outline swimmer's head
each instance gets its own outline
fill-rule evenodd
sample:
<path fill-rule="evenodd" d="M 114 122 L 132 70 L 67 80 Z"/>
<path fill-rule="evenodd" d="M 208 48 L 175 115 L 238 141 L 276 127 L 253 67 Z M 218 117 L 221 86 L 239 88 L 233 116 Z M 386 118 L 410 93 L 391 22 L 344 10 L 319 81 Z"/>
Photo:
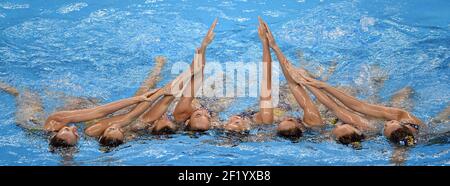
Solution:
<path fill-rule="evenodd" d="M 245 117 L 239 116 L 232 116 L 224 126 L 224 129 L 228 131 L 235 132 L 244 132 L 248 130 L 249 130 L 249 123 L 248 119 L 243 118 Z"/>
<path fill-rule="evenodd" d="M 113 125 L 113 126 L 108 127 L 104 132 L 102 136 L 101 136 L 99 140 L 100 144 L 104 145 L 105 146 L 113 146 L 111 147 L 117 146 L 123 143 L 124 139 L 124 135 L 122 130 L 120 127 L 116 126 Z"/>
<path fill-rule="evenodd" d="M 175 132 L 177 127 L 176 126 L 174 123 L 165 116 L 164 116 L 158 120 L 155 121 L 154 126 L 152 129 L 152 133 L 155 134 L 171 134 Z"/>
<path fill-rule="evenodd" d="M 403 124 L 398 121 L 394 120 L 385 123 L 384 128 L 384 134 L 388 139 L 397 144 L 408 146 L 413 146 L 416 142 L 414 135 L 414 134 L 418 132 L 418 127 L 416 125 L 410 124 Z M 414 128 L 415 125 L 417 128 Z"/>
<path fill-rule="evenodd" d="M 297 120 L 294 118 L 293 118 L 290 117 L 285 119 L 278 125 L 277 130 L 278 135 L 285 137 L 301 137 L 303 132 L 301 128 L 300 127 L 301 123 Z"/>
<path fill-rule="evenodd" d="M 78 141 L 79 137 L 77 130 L 78 129 L 74 126 L 72 126 L 70 127 L 64 126 L 64 127 L 60 129 L 57 133 L 50 138 L 50 145 L 54 147 L 68 147 L 76 145 L 77 141 Z"/>
<path fill-rule="evenodd" d="M 187 130 L 194 131 L 205 131 L 209 130 L 210 126 L 210 115 L 207 109 L 198 109 L 191 114 L 190 118 L 187 122 Z"/>
<path fill-rule="evenodd" d="M 348 124 L 344 124 L 342 125 L 338 125 L 334 128 L 332 132 L 335 137 L 339 143 L 346 145 L 351 144 L 360 143 L 364 138 L 365 140 L 365 135 L 360 132 L 359 130 L 352 126 Z"/>

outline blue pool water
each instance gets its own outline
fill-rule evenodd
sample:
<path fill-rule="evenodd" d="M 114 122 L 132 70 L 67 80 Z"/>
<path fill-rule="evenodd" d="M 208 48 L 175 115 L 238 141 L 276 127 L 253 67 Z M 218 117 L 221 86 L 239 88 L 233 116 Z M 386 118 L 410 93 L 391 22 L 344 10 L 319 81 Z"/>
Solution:
<path fill-rule="evenodd" d="M 262 16 L 269 24 L 284 52 L 294 63 L 298 65 L 298 51 L 303 51 L 305 59 L 314 62 L 305 67 L 312 71 L 330 66 L 330 61 L 337 61 L 336 71 L 329 79 L 329 83 L 357 86 L 366 91 L 359 94 L 361 98 L 369 97 L 375 89 L 367 82 L 373 74 L 370 70 L 370 66 L 379 66 L 387 77 L 379 92 L 380 101 L 387 101 L 394 92 L 407 85 L 414 89 L 414 105 L 412 112 L 427 123 L 450 104 L 450 89 L 449 85 L 450 65 L 450 0 L 397 0 L 356 0 L 340 1 L 322 0 L 260 1 L 243 0 L 233 1 L 156 0 L 136 1 L 121 0 L 111 1 L 48 1 L 40 0 L 26 1 L 0 0 L 0 80 L 21 88 L 28 88 L 39 93 L 43 98 L 47 111 L 52 112 L 58 102 L 44 92 L 61 92 L 74 96 L 96 97 L 108 102 L 131 96 L 152 67 L 152 59 L 157 55 L 164 55 L 169 59 L 160 86 L 172 79 L 169 66 L 179 61 L 190 61 L 194 50 L 199 44 L 209 25 L 215 17 L 219 18 L 215 39 L 211 45 L 207 55 L 208 60 L 223 63 L 230 61 L 261 61 L 261 48 L 257 33 L 257 16 Z M 0 91 L 0 165 L 391 165 L 401 161 L 403 165 L 450 165 L 450 123 L 433 124 L 430 139 L 413 148 L 403 149 L 395 147 L 381 136 L 363 143 L 363 149 L 357 150 L 341 145 L 327 138 L 317 140 L 312 133 L 298 142 L 277 138 L 260 142 L 222 143 L 223 139 L 212 133 L 195 137 L 182 133 L 163 138 L 145 136 L 105 152 L 94 139 L 82 137 L 77 148 L 73 151 L 51 153 L 45 136 L 28 132 L 14 125 L 15 102 L 12 96 Z M 242 98 L 222 114 L 226 116 L 243 111 L 246 107 L 257 103 L 257 98 Z"/>

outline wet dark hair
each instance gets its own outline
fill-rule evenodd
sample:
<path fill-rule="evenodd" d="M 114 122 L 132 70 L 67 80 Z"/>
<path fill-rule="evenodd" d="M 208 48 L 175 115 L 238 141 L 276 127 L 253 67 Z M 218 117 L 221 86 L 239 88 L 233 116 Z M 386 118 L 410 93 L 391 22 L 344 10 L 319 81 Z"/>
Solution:
<path fill-rule="evenodd" d="M 343 136 L 339 138 L 338 137 L 338 141 L 342 144 L 347 145 L 355 142 L 359 142 L 363 140 L 364 138 L 365 140 L 365 135 L 363 134 L 358 134 L 355 132 L 352 133 L 348 135 Z"/>
<path fill-rule="evenodd" d="M 302 137 L 303 133 L 303 132 L 300 128 L 296 127 L 292 130 L 289 130 L 279 131 L 276 133 L 280 136 L 290 138 L 297 138 Z"/>
<path fill-rule="evenodd" d="M 227 130 L 223 129 L 221 129 L 224 134 L 231 136 L 240 136 L 242 137 L 250 134 L 250 130 L 234 131 Z"/>
<path fill-rule="evenodd" d="M 283 137 L 292 138 L 294 139 L 299 138 L 303 136 L 303 130 L 301 128 L 297 127 L 296 126 L 294 130 L 284 131 L 278 131 L 277 133 L 278 135 Z M 293 120 L 299 124 L 299 125 L 304 126 L 303 122 L 301 118 L 292 118 Z"/>
<path fill-rule="evenodd" d="M 152 130 L 151 133 L 157 135 L 172 134 L 176 133 L 175 132 L 175 130 L 167 126 L 164 127 L 160 130 L 158 131 Z"/>
<path fill-rule="evenodd" d="M 195 129 L 191 127 L 191 126 L 190 122 L 189 124 L 185 126 L 185 130 L 189 131 L 198 132 L 204 132 L 209 130 L 210 129 L 205 130 L 196 128 Z"/>
<path fill-rule="evenodd" d="M 123 140 L 121 140 L 114 138 L 107 137 L 101 136 L 99 140 L 99 143 L 104 146 L 114 147 L 118 146 L 123 143 Z"/>
<path fill-rule="evenodd" d="M 397 143 L 405 142 L 403 143 L 406 145 L 408 145 L 405 140 L 407 140 L 407 137 L 411 136 L 414 140 L 414 136 L 410 129 L 405 126 L 400 126 L 402 127 L 392 132 L 390 138 L 389 138 L 392 142 Z"/>
<path fill-rule="evenodd" d="M 50 138 L 50 140 L 49 144 L 54 147 L 69 147 L 73 146 L 73 145 L 66 143 L 68 142 L 58 137 L 57 136 L 56 134 L 54 135 Z"/>

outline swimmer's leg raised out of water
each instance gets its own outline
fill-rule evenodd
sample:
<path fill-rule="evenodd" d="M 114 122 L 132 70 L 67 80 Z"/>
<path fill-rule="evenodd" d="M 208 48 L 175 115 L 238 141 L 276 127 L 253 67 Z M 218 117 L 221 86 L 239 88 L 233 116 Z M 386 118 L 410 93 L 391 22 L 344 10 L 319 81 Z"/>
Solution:
<path fill-rule="evenodd" d="M 339 118 L 344 122 L 355 125 L 355 127 L 363 129 L 370 129 L 372 128 L 369 124 L 367 120 L 356 114 L 341 107 L 333 100 L 324 93 L 315 87 L 309 86 L 307 88 L 315 95 L 318 100 L 332 110 L 336 115 Z M 303 76 L 308 74 L 304 69 L 296 68 L 290 63 L 287 60 L 276 43 L 272 34 L 266 23 L 262 23 L 266 26 L 266 35 L 272 48 L 279 57 L 279 61 L 281 65 L 286 78 L 290 80 L 293 84 L 295 83 L 300 86 L 304 83 Z"/>
<path fill-rule="evenodd" d="M 94 125 L 85 130 L 86 135 L 98 137 L 100 134 L 101 136 L 99 141 L 102 145 L 111 146 L 115 146 L 123 143 L 125 137 L 124 133 L 126 132 L 124 128 L 134 121 L 143 113 L 147 110 L 156 99 L 160 97 L 160 95 L 158 95 L 157 98 L 148 102 L 142 102 L 137 105 L 132 111 L 126 114 L 114 116 L 110 118 L 105 119 Z M 154 94 L 160 94 L 157 92 Z"/>
<path fill-rule="evenodd" d="M 260 103 L 259 108 L 259 112 L 255 114 L 255 119 L 256 123 L 265 124 L 272 124 L 274 121 L 273 108 L 273 104 L 271 91 L 272 65 L 272 61 L 270 53 L 270 49 L 267 38 L 265 35 L 265 31 L 264 27 L 261 23 L 261 18 L 259 17 L 260 24 L 258 28 L 258 34 L 262 44 L 263 52 L 263 57 L 262 61 L 263 65 L 263 76 L 261 88 Z"/>
<path fill-rule="evenodd" d="M 158 130 L 164 130 L 162 129 L 172 130 L 176 130 L 176 126 L 172 123 L 166 122 L 155 122 L 163 117 L 167 111 L 170 105 L 173 101 L 175 97 L 173 96 L 165 96 L 155 104 L 148 110 L 138 119 L 140 124 L 141 123 L 145 125 L 144 126 L 140 128 L 135 128 L 141 126 L 138 124 L 135 126 L 133 126 L 133 130 L 138 130 L 150 126 L 149 130 L 153 132 L 158 132 Z M 166 127 L 161 125 L 166 124 Z M 158 125 L 155 124 L 160 124 Z"/>
<path fill-rule="evenodd" d="M 324 82 L 310 78 L 305 76 L 306 80 L 307 80 L 309 85 L 314 86 L 314 87 L 325 91 L 340 101 L 346 106 L 355 111 L 372 117 L 384 119 L 389 120 L 394 120 L 402 122 L 411 123 L 419 125 L 424 125 L 420 120 L 410 113 L 402 109 L 392 107 L 388 107 L 372 104 L 366 103 L 346 94 L 331 86 L 330 86 Z"/>
<path fill-rule="evenodd" d="M 104 130 L 110 126 L 114 123 L 121 123 L 123 126 L 126 121 L 124 119 L 126 114 L 135 108 L 124 109 L 124 112 L 116 114 L 115 112 L 113 117 L 107 118 L 98 119 L 86 122 L 88 127 L 85 130 L 85 132 L 88 136 L 97 137 L 103 134 Z M 147 91 L 155 87 L 158 82 L 160 78 L 161 71 L 166 62 L 166 58 L 162 56 L 156 56 L 155 59 L 155 64 L 151 71 L 147 77 L 140 86 L 140 87 L 135 93 L 136 96 L 142 95 Z M 138 110 L 142 110 L 147 107 L 147 109 L 150 105 L 149 103 L 143 102 Z M 127 117 L 130 119 L 133 117 Z"/>
<path fill-rule="evenodd" d="M 389 107 L 367 103 L 359 100 L 354 97 L 348 95 L 329 85 L 324 82 L 309 77 L 305 74 L 303 77 L 308 85 L 308 88 L 315 87 L 309 90 L 316 89 L 320 89 L 326 92 L 337 99 L 343 104 L 350 109 L 359 113 L 363 114 L 367 116 L 381 119 L 388 120 L 384 126 L 384 135 L 389 139 L 395 143 L 403 144 L 408 146 L 412 146 L 417 142 L 416 135 L 419 134 L 419 129 L 426 126 L 416 117 L 410 113 L 405 110 L 399 108 Z"/>
<path fill-rule="evenodd" d="M 172 99 L 173 95 L 164 95 L 166 87 L 164 88 L 155 90 L 153 95 L 151 95 L 152 99 L 146 102 L 142 102 L 137 105 L 133 110 L 126 114 L 118 115 L 108 118 L 101 120 L 93 125 L 90 126 L 85 129 L 85 133 L 89 136 L 95 137 L 104 136 L 110 133 L 116 134 L 120 133 L 122 139 L 117 141 L 123 141 L 123 131 L 120 130 L 126 126 L 127 126 L 137 119 L 139 116 L 149 109 L 153 102 L 162 96 L 167 98 Z M 112 140 L 108 140 L 108 138 L 114 138 L 112 137 L 101 138 L 106 143 Z M 170 83 L 165 86 L 172 85 Z M 115 139 L 111 141 L 116 141 Z"/>
<path fill-rule="evenodd" d="M 62 111 L 56 112 L 50 115 L 45 122 L 44 129 L 48 131 L 57 131 L 69 123 L 73 123 L 82 122 L 104 117 L 107 115 L 126 107 L 132 105 L 145 101 L 151 102 L 158 98 L 157 92 L 162 91 L 159 89 L 154 91 L 148 92 L 141 96 L 137 96 L 121 100 L 93 108 L 76 110 L 68 111 Z"/>
<path fill-rule="evenodd" d="M 177 123 L 181 123 L 186 121 L 192 114 L 195 110 L 191 104 L 195 96 L 197 91 L 201 85 L 201 82 L 203 78 L 203 68 L 202 73 L 196 76 L 192 76 L 187 88 L 186 88 L 176 106 L 173 112 L 173 115 Z M 201 46 L 198 50 L 198 53 L 201 54 L 201 59 L 204 68 L 206 61 L 206 51 L 207 47 L 212 41 L 215 35 L 214 30 L 217 23 L 217 19 L 215 19 L 203 40 Z"/>
<path fill-rule="evenodd" d="M 162 88 L 157 89 L 151 92 L 154 94 L 148 95 L 144 94 L 148 102 L 142 102 L 137 105 L 131 112 L 125 114 L 113 116 L 113 117 L 105 119 L 89 127 L 85 131 L 85 133 L 90 136 L 97 136 L 101 135 L 100 139 L 100 143 L 104 145 L 111 146 L 115 146 L 122 143 L 125 137 L 123 128 L 127 126 L 148 109 L 152 104 L 156 100 L 163 96 L 174 96 L 172 91 L 173 85 L 184 81 L 192 75 L 189 69 L 186 72 L 181 74 L 171 82 L 167 84 Z"/>
<path fill-rule="evenodd" d="M 151 106 L 152 102 L 163 96 L 176 96 L 173 94 L 178 94 L 179 92 L 175 91 L 174 86 L 182 85 L 180 92 L 187 88 L 182 83 L 195 74 L 199 73 L 199 70 L 193 72 L 192 69 L 188 69 L 172 81 L 163 87 L 152 92 L 155 94 L 149 95 L 151 98 L 147 98 L 148 102 L 142 102 L 135 107 L 131 112 L 125 114 L 113 116 L 113 117 L 102 120 L 91 126 L 85 129 L 85 133 L 90 136 L 97 136 L 102 135 L 100 142 L 106 145 L 114 145 L 122 143 L 124 138 L 123 132 L 123 128 L 127 126 L 143 113 Z M 191 68 L 195 66 L 199 66 L 200 61 L 193 61 Z M 197 50 L 195 57 L 197 59 L 199 55 Z"/>
<path fill-rule="evenodd" d="M 271 90 L 271 81 L 272 61 L 270 53 L 270 49 L 267 38 L 265 35 L 265 29 L 261 22 L 261 18 L 258 17 L 260 24 L 258 28 L 258 34 L 262 44 L 263 52 L 263 56 L 262 61 L 263 65 L 263 77 L 261 85 L 261 92 L 259 104 L 259 112 L 251 116 L 250 115 L 251 119 L 247 117 L 238 115 L 232 116 L 223 127 L 226 131 L 240 132 L 249 131 L 250 127 L 251 120 L 252 120 L 257 124 L 272 124 L 274 121 L 274 113 L 272 97 Z"/>
<path fill-rule="evenodd" d="M 154 58 L 155 64 L 155 65 L 144 81 L 140 86 L 138 90 L 136 91 L 135 96 L 141 95 L 146 92 L 156 87 L 156 85 L 160 80 L 160 76 L 162 69 L 166 63 L 167 61 L 167 59 L 163 56 L 158 56 Z"/>
<path fill-rule="evenodd" d="M 293 67 L 291 63 L 289 63 L 287 59 L 276 44 L 274 39 L 270 32 L 270 31 L 266 23 L 261 20 L 261 24 L 265 26 L 264 27 L 266 32 L 266 36 L 269 42 L 270 47 L 273 49 L 276 54 L 282 68 L 283 73 L 288 83 L 289 87 L 298 103 L 303 110 L 304 110 L 304 114 L 303 119 L 305 123 L 308 127 L 319 127 L 325 125 L 321 118 L 318 110 L 304 88 L 304 86 L 298 82 L 296 82 L 296 78 L 292 72 L 294 71 L 295 67 Z"/>

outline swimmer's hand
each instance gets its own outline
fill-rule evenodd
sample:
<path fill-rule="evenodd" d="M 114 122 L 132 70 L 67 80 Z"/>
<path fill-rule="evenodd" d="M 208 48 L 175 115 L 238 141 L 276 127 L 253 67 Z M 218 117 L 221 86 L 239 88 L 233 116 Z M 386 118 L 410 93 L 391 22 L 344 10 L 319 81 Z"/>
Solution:
<path fill-rule="evenodd" d="M 205 50 L 206 48 L 212 41 L 214 39 L 215 33 L 213 32 L 217 23 L 218 19 L 216 18 L 212 24 L 205 37 L 202 42 L 201 46 L 201 50 Z"/>

